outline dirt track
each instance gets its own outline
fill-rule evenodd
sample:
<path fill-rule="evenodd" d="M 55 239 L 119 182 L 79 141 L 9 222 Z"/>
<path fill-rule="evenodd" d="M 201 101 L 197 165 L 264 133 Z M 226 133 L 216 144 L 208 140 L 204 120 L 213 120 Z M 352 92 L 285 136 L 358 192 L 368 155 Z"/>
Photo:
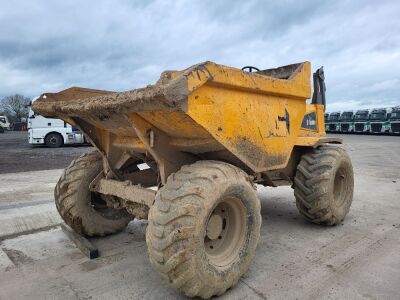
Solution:
<path fill-rule="evenodd" d="M 43 146 L 31 146 L 28 142 L 27 132 L 11 132 L 7 131 L 3 134 L 0 134 L 0 174 L 31 171 L 55 169 L 65 168 L 73 159 L 79 156 L 83 153 L 91 150 L 92 148 L 85 145 L 81 145 L 67 146 L 59 148 L 50 148 Z"/>

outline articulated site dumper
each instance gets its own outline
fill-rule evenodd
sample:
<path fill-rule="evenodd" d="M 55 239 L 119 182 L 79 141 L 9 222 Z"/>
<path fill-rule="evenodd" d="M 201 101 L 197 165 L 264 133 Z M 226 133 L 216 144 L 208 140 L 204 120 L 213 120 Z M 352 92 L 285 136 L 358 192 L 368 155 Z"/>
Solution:
<path fill-rule="evenodd" d="M 351 162 L 344 149 L 332 144 L 341 144 L 341 139 L 326 137 L 324 120 L 325 98 L 324 74 L 322 68 L 313 74 L 314 90 L 310 105 L 306 102 L 311 96 L 310 63 L 306 62 L 261 71 L 253 67 L 243 70 L 206 62 L 181 71 L 165 71 L 155 85 L 120 93 L 74 87 L 57 93 L 45 93 L 33 104 L 33 110 L 42 115 L 60 118 L 80 129 L 96 149 L 73 161 L 64 172 L 55 188 L 55 199 L 58 211 L 66 223 L 77 232 L 89 236 L 101 236 L 121 231 L 134 218 L 148 219 L 146 238 L 149 259 L 152 265 L 169 284 L 188 296 L 209 297 L 222 294 L 237 283 L 252 262 L 260 235 L 261 218 L 260 203 L 254 185 L 274 186 L 289 185 L 293 187 L 298 209 L 305 218 L 317 224 L 334 225 L 340 223 L 349 211 L 353 195 L 353 172 Z M 144 162 L 149 168 L 142 168 Z"/>

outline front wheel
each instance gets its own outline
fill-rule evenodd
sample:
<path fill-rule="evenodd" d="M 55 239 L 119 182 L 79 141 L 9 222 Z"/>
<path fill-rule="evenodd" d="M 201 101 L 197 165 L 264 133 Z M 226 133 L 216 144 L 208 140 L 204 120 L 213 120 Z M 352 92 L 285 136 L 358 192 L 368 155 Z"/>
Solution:
<path fill-rule="evenodd" d="M 156 197 L 155 204 L 150 210 L 146 239 L 150 261 L 157 271 L 174 287 L 188 296 L 195 297 L 209 298 L 214 295 L 221 295 L 229 288 L 235 285 L 243 274 L 247 271 L 254 256 L 260 233 L 261 220 L 260 203 L 253 185 L 247 175 L 241 170 L 226 163 L 214 161 L 199 161 L 192 165 L 186 166 L 168 178 L 166 185 L 159 190 Z"/>
<path fill-rule="evenodd" d="M 294 184 L 294 191 L 298 210 L 305 218 L 314 223 L 328 225 L 335 225 L 340 223 L 348 213 L 353 199 L 354 180 L 352 164 L 348 155 L 345 150 L 339 147 L 331 146 L 322 146 L 302 156 L 301 160 L 297 168 Z"/>

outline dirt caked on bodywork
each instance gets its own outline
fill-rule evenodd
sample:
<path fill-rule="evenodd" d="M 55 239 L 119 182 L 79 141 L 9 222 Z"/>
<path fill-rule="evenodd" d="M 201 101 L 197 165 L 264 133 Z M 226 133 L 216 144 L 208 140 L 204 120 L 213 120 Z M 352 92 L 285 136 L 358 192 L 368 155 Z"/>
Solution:
<path fill-rule="evenodd" d="M 311 97 L 310 81 L 310 63 L 307 62 L 255 73 L 247 73 L 240 70 L 206 62 L 179 72 L 173 71 L 164 72 L 157 83 L 144 88 L 120 93 L 79 88 L 71 88 L 58 93 L 45 93 L 34 104 L 33 109 L 44 116 L 55 116 L 75 125 L 86 134 L 94 145 L 104 156 L 110 171 L 117 175 L 115 171 L 129 159 L 141 159 L 153 161 L 157 164 L 161 182 L 165 183 L 167 176 L 176 171 L 183 165 L 201 159 L 212 159 L 223 160 L 246 169 L 250 173 L 259 174 L 273 170 L 283 169 L 287 166 L 294 147 L 312 147 L 318 144 L 325 135 L 324 124 L 324 107 L 320 104 L 306 105 L 306 99 Z M 304 116 L 313 116 L 313 126 L 301 127 Z"/>

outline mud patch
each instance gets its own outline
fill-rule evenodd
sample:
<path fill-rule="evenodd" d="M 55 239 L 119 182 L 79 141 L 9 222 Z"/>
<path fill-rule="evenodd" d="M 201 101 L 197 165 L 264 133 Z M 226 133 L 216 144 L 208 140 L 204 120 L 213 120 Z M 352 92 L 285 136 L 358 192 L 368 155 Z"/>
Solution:
<path fill-rule="evenodd" d="M 283 155 L 273 155 L 269 154 L 263 149 L 262 149 L 256 145 L 250 140 L 246 137 L 238 137 L 235 143 L 235 148 L 238 152 L 238 157 L 245 161 L 243 162 L 248 162 L 255 167 L 257 171 L 270 169 L 276 165 L 280 165 L 286 162 L 286 157 Z"/>
<path fill-rule="evenodd" d="M 90 261 L 86 261 L 88 262 L 85 262 L 81 264 L 80 265 L 81 270 L 87 272 L 94 270 L 100 267 L 100 265 L 96 262 Z"/>
<path fill-rule="evenodd" d="M 3 248 L 2 249 L 4 252 L 14 264 L 14 265 L 18 266 L 34 262 L 34 260 L 21 251 L 13 249 Z"/>
<path fill-rule="evenodd" d="M 266 158 L 265 152 L 246 137 L 238 137 L 236 143 L 235 147 L 237 150 L 240 157 L 242 157 L 251 162 L 251 164 L 259 168 L 265 166 L 265 162 Z"/>
<path fill-rule="evenodd" d="M 182 108 L 185 110 L 187 107 L 188 88 L 187 77 L 198 69 L 200 65 L 196 65 L 181 72 L 164 72 L 156 84 L 124 92 L 116 93 L 105 91 L 92 90 L 83 88 L 70 88 L 58 93 L 51 93 L 43 94 L 38 100 L 33 103 L 32 109 L 39 114 L 46 116 L 55 116 L 62 119 L 64 115 L 72 116 L 78 116 L 82 118 L 89 117 L 94 115 L 101 116 L 99 115 L 109 116 L 113 114 L 117 115 L 125 112 L 157 110 L 176 110 Z M 174 78 L 173 74 L 180 75 Z"/>

